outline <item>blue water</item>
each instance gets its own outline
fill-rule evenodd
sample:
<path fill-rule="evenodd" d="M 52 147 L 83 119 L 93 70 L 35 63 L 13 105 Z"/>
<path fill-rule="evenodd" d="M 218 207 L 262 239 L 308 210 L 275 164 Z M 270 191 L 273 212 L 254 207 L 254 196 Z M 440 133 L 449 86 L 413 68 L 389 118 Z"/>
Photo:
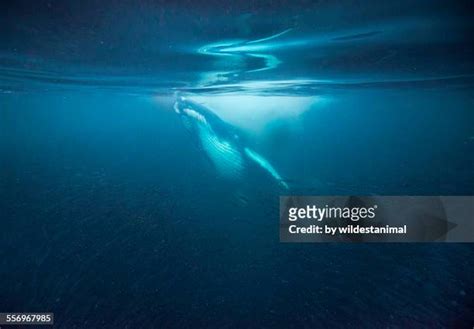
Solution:
<path fill-rule="evenodd" d="M 430 1 L 372 2 L 343 1 L 250 3 L 245 2 L 167 3 L 144 1 L 137 3 L 19 1 L 2 4 L 0 46 L 0 217 L 2 228 L 0 243 L 0 312 L 55 312 L 56 328 L 460 328 L 471 328 L 474 323 L 474 247 L 469 244 L 279 244 L 278 195 L 283 194 L 332 195 L 472 195 L 474 191 L 474 59 L 472 5 L 467 2 Z M 290 187 L 283 192 L 264 171 L 232 179 L 222 177 L 172 108 L 178 93 L 205 105 L 245 137 L 245 144 L 266 158 Z"/>

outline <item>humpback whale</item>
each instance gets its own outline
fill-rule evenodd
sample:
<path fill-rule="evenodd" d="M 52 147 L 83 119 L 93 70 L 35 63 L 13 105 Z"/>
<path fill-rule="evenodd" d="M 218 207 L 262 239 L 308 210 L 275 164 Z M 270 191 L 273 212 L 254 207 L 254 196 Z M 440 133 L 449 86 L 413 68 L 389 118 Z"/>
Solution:
<path fill-rule="evenodd" d="M 272 166 L 268 160 L 254 150 L 247 146 L 244 139 L 236 128 L 224 121 L 216 114 L 204 105 L 195 102 L 182 95 L 177 95 L 174 107 L 175 112 L 180 116 L 184 125 L 197 139 L 201 148 L 214 165 L 221 177 L 232 180 L 238 180 L 249 174 L 249 171 L 253 168 L 259 168 L 275 181 L 281 188 L 288 189 L 287 183 L 282 178 L 276 169 Z"/>

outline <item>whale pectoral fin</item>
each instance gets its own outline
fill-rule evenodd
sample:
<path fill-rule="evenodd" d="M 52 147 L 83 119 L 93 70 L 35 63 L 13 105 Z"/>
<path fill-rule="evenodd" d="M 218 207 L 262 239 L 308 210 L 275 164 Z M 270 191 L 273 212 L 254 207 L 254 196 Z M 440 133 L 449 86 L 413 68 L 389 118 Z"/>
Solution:
<path fill-rule="evenodd" d="M 244 148 L 245 154 L 259 165 L 266 171 L 274 178 L 278 181 L 280 185 L 286 189 L 290 189 L 287 183 L 283 180 L 279 174 L 271 164 L 264 158 L 260 155 L 254 151 L 248 148 Z"/>

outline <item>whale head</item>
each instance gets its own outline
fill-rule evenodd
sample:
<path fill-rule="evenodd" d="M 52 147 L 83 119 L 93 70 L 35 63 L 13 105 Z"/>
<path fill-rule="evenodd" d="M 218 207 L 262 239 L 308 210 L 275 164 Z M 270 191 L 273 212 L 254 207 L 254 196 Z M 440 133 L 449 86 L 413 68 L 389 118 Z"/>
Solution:
<path fill-rule="evenodd" d="M 241 136 L 235 127 L 226 123 L 210 109 L 182 95 L 177 95 L 174 107 L 175 112 L 180 116 L 184 124 L 188 130 L 192 130 L 196 129 L 208 131 L 220 139 L 228 142 L 237 143 L 241 140 Z"/>
<path fill-rule="evenodd" d="M 174 108 L 175 112 L 183 118 L 189 118 L 189 120 L 205 124 L 206 120 L 205 116 L 199 108 L 194 104 L 187 100 L 187 98 L 183 96 L 177 96 L 175 101 Z"/>

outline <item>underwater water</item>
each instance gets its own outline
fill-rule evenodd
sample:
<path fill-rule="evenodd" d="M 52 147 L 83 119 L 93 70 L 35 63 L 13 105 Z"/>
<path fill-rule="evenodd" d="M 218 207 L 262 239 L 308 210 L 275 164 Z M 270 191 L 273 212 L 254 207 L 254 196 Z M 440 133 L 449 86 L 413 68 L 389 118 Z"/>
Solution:
<path fill-rule="evenodd" d="M 279 242 L 278 195 L 472 195 L 474 191 L 474 58 L 472 7 L 468 2 L 428 1 L 375 2 L 341 1 L 276 1 L 269 3 L 225 2 L 95 2 L 18 1 L 2 4 L 0 46 L 0 200 L 2 235 L 0 242 L 0 312 L 54 312 L 56 328 L 274 328 L 471 328 L 474 324 L 474 247 L 470 244 L 284 244 Z M 209 110 L 213 130 L 189 129 L 190 122 L 202 122 L 203 118 L 176 105 L 181 96 Z"/>

